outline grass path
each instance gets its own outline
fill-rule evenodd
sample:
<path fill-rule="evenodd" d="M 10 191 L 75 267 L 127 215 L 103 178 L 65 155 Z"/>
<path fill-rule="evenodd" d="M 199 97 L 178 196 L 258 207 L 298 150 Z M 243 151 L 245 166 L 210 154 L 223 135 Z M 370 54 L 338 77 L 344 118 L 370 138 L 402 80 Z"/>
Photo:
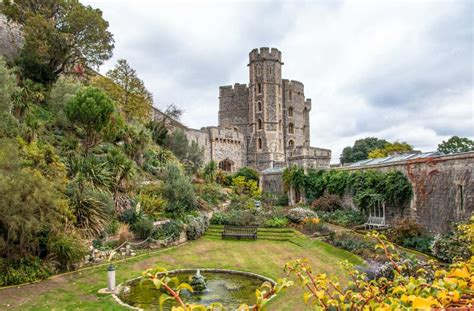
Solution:
<path fill-rule="evenodd" d="M 355 264 L 361 264 L 361 259 L 349 253 L 319 241 L 310 239 L 299 235 L 293 242 L 271 241 L 258 240 L 254 241 L 237 241 L 227 240 L 223 241 L 217 238 L 207 237 L 186 244 L 180 247 L 162 250 L 139 258 L 117 263 L 117 283 L 140 275 L 143 270 L 158 265 L 168 269 L 183 268 L 224 268 L 255 272 L 275 279 L 284 277 L 283 268 L 285 263 L 290 260 L 300 258 L 305 258 L 309 259 L 315 272 L 324 272 L 330 274 L 345 275 L 338 262 L 345 259 Z M 126 310 L 115 302 L 110 296 L 97 294 L 98 289 L 106 287 L 106 267 L 101 267 L 54 278 L 38 283 L 0 290 L 0 310 Z M 309 309 L 302 303 L 302 291 L 298 286 L 294 286 L 271 302 L 268 310 L 304 310 Z"/>

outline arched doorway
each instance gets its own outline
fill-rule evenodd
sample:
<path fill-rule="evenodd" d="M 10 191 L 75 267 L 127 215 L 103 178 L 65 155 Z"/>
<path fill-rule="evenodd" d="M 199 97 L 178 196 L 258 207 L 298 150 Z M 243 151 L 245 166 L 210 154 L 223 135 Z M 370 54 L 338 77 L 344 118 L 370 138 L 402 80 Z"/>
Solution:
<path fill-rule="evenodd" d="M 233 171 L 234 162 L 228 159 L 223 159 L 225 160 L 220 161 L 218 165 L 219 169 L 220 169 L 224 171 L 231 172 Z"/>

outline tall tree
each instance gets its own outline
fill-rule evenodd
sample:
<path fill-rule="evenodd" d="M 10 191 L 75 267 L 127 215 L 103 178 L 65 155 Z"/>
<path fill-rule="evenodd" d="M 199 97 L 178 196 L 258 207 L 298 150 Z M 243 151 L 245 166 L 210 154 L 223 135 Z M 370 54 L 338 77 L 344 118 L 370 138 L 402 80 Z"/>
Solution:
<path fill-rule="evenodd" d="M 384 147 L 382 148 L 378 148 L 373 150 L 369 153 L 368 158 L 381 158 L 389 156 L 390 154 L 397 153 L 401 153 L 408 152 L 413 150 L 412 146 L 404 142 L 395 142 L 393 143 L 386 143 Z"/>
<path fill-rule="evenodd" d="M 12 95 L 16 93 L 18 90 L 16 83 L 15 77 L 12 71 L 8 69 L 5 62 L 1 56 L 0 59 L 0 138 L 5 137 L 15 137 L 18 133 L 18 128 L 19 124 L 12 114 L 13 106 L 12 99 Z"/>
<path fill-rule="evenodd" d="M 179 120 L 182 115 L 184 111 L 184 110 L 180 108 L 174 104 L 169 104 L 165 111 L 165 114 L 177 120 Z"/>
<path fill-rule="evenodd" d="M 16 61 L 24 78 L 28 78 L 34 81 L 49 84 L 53 83 L 60 74 L 77 65 L 88 67 L 98 66 L 111 57 L 114 44 L 113 35 L 108 31 L 109 23 L 103 19 L 101 11 L 82 4 L 77 0 L 4 0 L 0 5 L 0 9 L 9 19 L 23 25 L 24 44 L 19 56 Z"/>
<path fill-rule="evenodd" d="M 75 96 L 68 102 L 65 110 L 66 115 L 70 122 L 78 127 L 78 129 L 84 132 L 84 137 L 83 144 L 86 154 L 93 147 L 100 142 L 101 136 L 101 132 L 107 125 L 114 110 L 114 105 L 111 99 L 99 89 L 91 87 L 85 87 L 77 92 Z"/>
<path fill-rule="evenodd" d="M 367 137 L 367 138 L 356 140 L 353 147 L 348 146 L 344 148 L 340 158 L 341 164 L 347 163 L 351 163 L 367 159 L 370 152 L 371 151 L 378 148 L 383 148 L 388 143 L 386 140 L 373 137 Z"/>
<path fill-rule="evenodd" d="M 438 145 L 438 151 L 442 152 L 446 154 L 474 151 L 474 141 L 469 139 L 465 137 L 452 136 L 449 140 L 445 141 Z"/>
<path fill-rule="evenodd" d="M 107 86 L 110 90 L 114 89 L 114 94 L 110 94 L 117 102 L 121 111 L 129 121 L 134 120 L 144 123 L 148 122 L 150 118 L 153 101 L 152 94 L 145 88 L 144 83 L 137 75 L 136 71 L 132 68 L 125 59 L 119 59 L 114 69 L 110 70 L 106 76 L 120 88 L 115 90 L 111 85 Z"/>

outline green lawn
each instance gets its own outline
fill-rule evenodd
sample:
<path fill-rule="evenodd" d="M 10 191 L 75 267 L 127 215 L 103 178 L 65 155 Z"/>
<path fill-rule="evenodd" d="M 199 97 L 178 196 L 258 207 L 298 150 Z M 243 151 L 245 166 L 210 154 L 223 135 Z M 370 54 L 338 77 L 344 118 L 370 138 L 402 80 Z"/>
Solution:
<path fill-rule="evenodd" d="M 298 234 L 292 241 L 270 241 L 266 240 L 246 241 L 221 240 L 215 237 L 206 237 L 175 248 L 165 249 L 117 263 L 117 283 L 140 275 L 143 270 L 158 265 L 168 269 L 181 268 L 227 268 L 255 272 L 275 279 L 284 277 L 283 268 L 285 263 L 291 259 L 304 258 L 309 259 L 315 271 L 343 276 L 345 275 L 339 264 L 340 261 L 346 259 L 356 264 L 362 263 L 361 259 L 345 251 L 333 247 L 320 241 L 311 240 Z M 106 267 L 103 266 L 63 276 L 56 277 L 39 283 L 0 290 L 0 309 L 7 310 L 127 310 L 120 306 L 108 295 L 100 295 L 96 292 L 101 288 L 106 287 Z M 299 286 L 295 286 L 273 300 L 269 306 L 269 310 L 303 310 L 307 309 L 302 300 L 302 290 Z"/>

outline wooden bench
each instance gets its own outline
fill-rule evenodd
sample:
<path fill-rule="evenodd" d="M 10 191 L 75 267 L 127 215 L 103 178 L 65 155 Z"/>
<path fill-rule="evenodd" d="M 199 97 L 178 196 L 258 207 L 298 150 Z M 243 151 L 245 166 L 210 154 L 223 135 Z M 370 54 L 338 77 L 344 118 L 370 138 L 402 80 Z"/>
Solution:
<path fill-rule="evenodd" d="M 222 234 L 222 239 L 229 237 L 240 239 L 243 238 L 250 238 L 256 240 L 257 238 L 257 231 L 258 227 L 256 226 L 231 226 L 225 225 Z"/>

